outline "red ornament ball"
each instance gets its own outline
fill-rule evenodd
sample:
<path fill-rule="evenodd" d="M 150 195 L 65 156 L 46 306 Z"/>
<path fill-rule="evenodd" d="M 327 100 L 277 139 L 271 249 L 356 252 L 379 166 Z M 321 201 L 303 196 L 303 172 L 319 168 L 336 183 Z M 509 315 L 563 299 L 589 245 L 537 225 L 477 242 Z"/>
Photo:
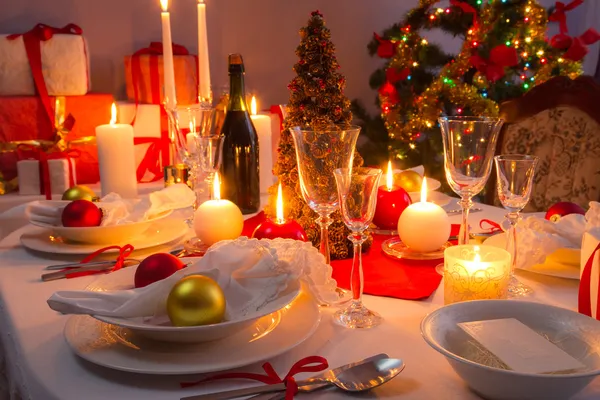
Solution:
<path fill-rule="evenodd" d="M 81 199 L 70 202 L 63 210 L 61 220 L 64 227 L 95 227 L 100 225 L 103 217 L 102 210 L 94 203 L 88 200 Z"/>
<path fill-rule="evenodd" d="M 545 219 L 555 222 L 559 220 L 562 217 L 571 214 L 578 214 L 585 215 L 585 211 L 582 207 L 577 204 L 570 202 L 558 202 L 551 206 L 548 210 L 545 215 Z"/>
<path fill-rule="evenodd" d="M 412 203 L 410 196 L 406 190 L 398 186 L 392 186 L 391 190 L 384 186 L 379 187 L 376 208 L 373 220 L 373 222 L 378 228 L 388 230 L 396 230 L 400 216 L 405 209 Z"/>
<path fill-rule="evenodd" d="M 266 239 L 285 238 L 303 241 L 307 241 L 306 233 L 300 224 L 293 220 L 288 221 L 280 224 L 270 219 L 264 220 L 264 222 L 257 226 L 252 235 L 252 238 L 261 239 Z"/>
<path fill-rule="evenodd" d="M 167 253 L 156 253 L 144 259 L 138 266 L 135 273 L 134 280 L 135 288 L 141 288 L 166 278 L 178 271 L 182 269 L 185 265 L 179 258 Z"/>

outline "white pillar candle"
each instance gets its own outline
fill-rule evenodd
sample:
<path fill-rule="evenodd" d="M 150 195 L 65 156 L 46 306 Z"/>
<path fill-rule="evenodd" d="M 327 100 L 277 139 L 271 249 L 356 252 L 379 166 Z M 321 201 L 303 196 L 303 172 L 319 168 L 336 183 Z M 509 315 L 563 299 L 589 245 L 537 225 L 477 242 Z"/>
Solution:
<path fill-rule="evenodd" d="M 197 8 L 198 14 L 198 60 L 199 64 L 198 79 L 199 88 L 198 89 L 199 101 L 211 101 L 211 85 L 209 61 L 208 42 L 206 20 L 206 6 L 203 0 L 198 0 Z"/>
<path fill-rule="evenodd" d="M 137 185 L 134 144 L 134 131 L 132 126 L 127 124 L 116 124 L 116 107 L 114 103 L 112 106 L 112 116 L 109 124 L 96 127 L 96 137 L 102 196 L 105 196 L 110 193 L 116 193 L 125 198 L 133 198 L 137 197 Z"/>
<path fill-rule="evenodd" d="M 449 246 L 444 252 L 444 301 L 446 305 L 460 301 L 490 299 L 506 299 L 508 295 L 508 285 L 510 280 L 511 256 L 506 250 L 491 246 L 469 245 Z"/>
<path fill-rule="evenodd" d="M 205 245 L 210 246 L 220 241 L 234 239 L 238 238 L 242 232 L 244 220 L 241 210 L 235 204 L 228 200 L 220 200 L 220 188 L 219 174 L 216 173 L 213 183 L 214 199 L 205 202 L 200 205 L 195 212 L 194 217 L 194 228 L 197 238 Z"/>
<path fill-rule="evenodd" d="M 164 90 L 164 94 L 167 106 L 171 108 L 175 107 L 177 103 L 176 99 L 175 80 L 173 56 L 170 21 L 170 14 L 168 11 L 168 0 L 160 0 L 163 12 L 161 13 L 163 52 L 163 68 Z"/>
<path fill-rule="evenodd" d="M 274 184 L 273 166 L 272 139 L 272 132 L 271 117 L 267 115 L 257 114 L 257 105 L 255 97 L 253 95 L 251 102 L 251 118 L 259 139 L 259 159 L 260 181 L 260 193 L 267 193 L 268 188 Z"/>
<path fill-rule="evenodd" d="M 192 154 L 196 153 L 196 145 L 195 141 L 197 135 L 193 132 L 189 132 L 191 133 L 186 134 L 186 143 L 187 149 L 190 154 Z"/>
<path fill-rule="evenodd" d="M 451 225 L 447 214 L 444 209 L 437 205 L 426 201 L 427 189 L 426 178 L 423 178 L 421 190 L 421 201 L 410 205 L 402 213 L 398 221 L 398 230 L 400 238 L 404 244 L 416 252 L 425 253 L 431 252 L 439 249 L 445 244 L 449 237 L 451 229 Z"/>

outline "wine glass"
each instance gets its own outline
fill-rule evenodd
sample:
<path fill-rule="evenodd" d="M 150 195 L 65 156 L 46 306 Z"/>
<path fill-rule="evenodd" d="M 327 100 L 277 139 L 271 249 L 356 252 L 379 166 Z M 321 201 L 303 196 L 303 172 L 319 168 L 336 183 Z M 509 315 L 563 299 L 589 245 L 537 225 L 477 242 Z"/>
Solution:
<path fill-rule="evenodd" d="M 208 136 L 196 136 L 196 151 L 200 170 L 204 176 L 205 187 L 208 188 L 209 199 L 212 199 L 213 195 L 212 186 L 215 174 L 221 168 L 224 135 L 212 135 Z"/>
<path fill-rule="evenodd" d="M 507 249 L 511 255 L 512 259 L 511 264 L 511 280 L 508 289 L 509 297 L 519 297 L 526 296 L 532 293 L 532 289 L 517 280 L 514 274 L 517 263 L 517 231 L 516 226 L 520 218 L 520 211 L 526 206 L 530 199 L 533 183 L 533 178 L 538 158 L 534 156 L 526 155 L 499 155 L 494 157 L 497 175 L 497 191 L 500 201 L 505 209 L 509 212 L 506 217 L 510 224 L 510 228 L 507 234 Z"/>
<path fill-rule="evenodd" d="M 459 203 L 462 208 L 462 220 L 458 244 L 469 244 L 469 236 L 468 219 L 469 211 L 473 204 L 472 197 L 480 192 L 484 187 L 489 177 L 497 139 L 503 120 L 497 118 L 479 117 L 440 117 L 439 121 L 442 134 L 445 160 L 444 165 L 446 178 L 453 191 L 461 197 Z"/>
<path fill-rule="evenodd" d="M 357 139 L 361 127 L 349 125 L 345 126 L 329 127 L 325 129 L 294 127 L 290 129 L 295 146 L 300 185 L 302 196 L 311 209 L 319 215 L 317 221 L 321 228 L 320 243 L 320 251 L 329 265 L 330 257 L 328 238 L 328 227 L 333 222 L 330 216 L 338 207 L 339 203 L 335 181 L 333 177 L 334 170 L 341 168 L 351 168 Z"/>
<path fill-rule="evenodd" d="M 369 328 L 380 324 L 381 318 L 378 314 L 366 308 L 361 301 L 364 283 L 362 265 L 362 244 L 368 237 L 365 233 L 373 219 L 377 200 L 377 192 L 382 171 L 374 168 L 341 168 L 334 171 L 337 187 L 342 218 L 345 224 L 351 232 L 348 238 L 353 244 L 353 258 L 351 274 L 351 284 L 352 302 L 345 308 L 337 311 L 334 315 L 334 319 L 342 325 L 351 328 Z"/>

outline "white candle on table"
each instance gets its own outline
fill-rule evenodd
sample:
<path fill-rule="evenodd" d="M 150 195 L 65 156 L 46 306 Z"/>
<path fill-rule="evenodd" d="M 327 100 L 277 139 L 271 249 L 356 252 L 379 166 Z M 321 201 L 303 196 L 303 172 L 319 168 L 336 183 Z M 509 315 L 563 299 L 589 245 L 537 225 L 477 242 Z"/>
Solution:
<path fill-rule="evenodd" d="M 167 106 L 171 108 L 175 107 L 177 103 L 176 99 L 175 80 L 173 56 L 170 21 L 170 14 L 168 11 L 168 0 L 160 0 L 161 6 L 163 10 L 161 14 L 162 30 L 163 54 L 163 66 L 164 94 Z"/>
<path fill-rule="evenodd" d="M 506 250 L 490 246 L 468 245 L 461 245 L 448 247 L 444 252 L 444 301 L 446 305 L 460 301 L 490 299 L 506 299 L 508 295 L 508 285 L 510 280 L 511 256 Z"/>
<path fill-rule="evenodd" d="M 113 192 L 118 194 L 124 198 L 133 198 L 137 197 L 137 184 L 135 158 L 134 143 L 134 131 L 132 126 L 128 124 L 116 124 L 116 107 L 113 102 L 112 108 L 110 124 L 100 126 L 96 127 L 96 136 L 100 177 L 101 183 L 101 190 L 103 196 Z"/>
<path fill-rule="evenodd" d="M 199 69 L 198 74 L 198 93 L 200 101 L 211 101 L 211 85 L 209 61 L 208 42 L 206 20 L 206 6 L 203 0 L 198 0 L 197 8 L 198 14 L 198 65 Z"/>
<path fill-rule="evenodd" d="M 445 244 L 449 237 L 451 229 L 451 225 L 447 214 L 444 209 L 437 205 L 426 201 L 427 189 L 426 179 L 424 176 L 421 191 L 421 201 L 410 205 L 402 213 L 398 221 L 398 230 L 400 238 L 404 244 L 413 250 L 422 253 L 428 253 L 439 249 Z"/>
<path fill-rule="evenodd" d="M 196 153 L 196 144 L 195 142 L 197 135 L 194 124 L 190 121 L 189 125 L 190 131 L 190 132 L 186 134 L 186 146 L 189 153 L 192 154 Z"/>
<path fill-rule="evenodd" d="M 220 184 L 218 172 L 216 173 L 213 183 L 214 199 L 205 202 L 200 205 L 195 212 L 194 217 L 194 228 L 196 235 L 201 242 L 208 246 L 223 240 L 235 239 L 239 237 L 242 232 L 244 219 L 241 211 L 235 204 L 228 200 L 220 200 Z"/>
<path fill-rule="evenodd" d="M 259 139 L 259 159 L 260 181 L 260 193 L 267 193 L 268 188 L 274 184 L 274 177 L 272 172 L 273 166 L 273 157 L 271 144 L 272 140 L 272 134 L 271 117 L 267 115 L 257 115 L 257 105 L 255 97 L 253 95 L 251 102 L 251 118 Z"/>

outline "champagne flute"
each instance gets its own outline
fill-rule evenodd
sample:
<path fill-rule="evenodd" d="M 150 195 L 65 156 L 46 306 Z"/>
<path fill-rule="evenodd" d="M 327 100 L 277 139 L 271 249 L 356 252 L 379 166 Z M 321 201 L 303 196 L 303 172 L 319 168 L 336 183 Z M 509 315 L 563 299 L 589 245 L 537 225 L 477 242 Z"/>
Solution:
<path fill-rule="evenodd" d="M 377 200 L 377 192 L 382 171 L 374 168 L 341 168 L 334 171 L 335 180 L 337 187 L 342 218 L 346 226 L 350 229 L 351 233 L 348 238 L 353 244 L 353 258 L 350 283 L 351 281 L 352 302 L 345 308 L 337 311 L 334 315 L 334 319 L 343 326 L 351 328 L 370 328 L 380 324 L 381 316 L 365 307 L 361 300 L 364 285 L 362 263 L 362 244 L 368 237 L 365 233 L 373 219 Z"/>
<path fill-rule="evenodd" d="M 357 126 L 339 126 L 325 129 L 294 127 L 290 129 L 295 146 L 300 185 L 302 196 L 311 209 L 319 215 L 316 220 L 321 228 L 320 243 L 320 251 L 329 265 L 330 257 L 328 237 L 328 227 L 333 222 L 330 216 L 338 207 L 339 203 L 335 181 L 332 177 L 335 170 L 339 168 L 351 168 L 357 139 L 361 128 Z"/>
<path fill-rule="evenodd" d="M 533 185 L 533 178 L 538 158 L 534 156 L 526 155 L 499 155 L 494 157 L 497 175 L 497 191 L 499 199 L 504 208 L 509 212 L 506 217 L 510 224 L 510 228 L 507 234 L 507 249 L 511 255 L 511 280 L 508 289 L 509 297 L 522 297 L 531 294 L 533 290 L 517 280 L 514 274 L 517 263 L 517 257 L 518 253 L 517 244 L 517 231 L 516 226 L 520 218 L 520 211 L 526 206 L 530 199 Z"/>
<path fill-rule="evenodd" d="M 462 208 L 462 220 L 458 243 L 460 245 L 469 243 L 469 234 L 468 221 L 469 211 L 473 204 L 472 197 L 479 193 L 484 187 L 489 177 L 497 139 L 503 120 L 497 118 L 479 117 L 443 117 L 439 119 L 443 140 L 445 161 L 444 166 L 446 178 L 453 191 L 461 197 L 459 203 Z"/>

